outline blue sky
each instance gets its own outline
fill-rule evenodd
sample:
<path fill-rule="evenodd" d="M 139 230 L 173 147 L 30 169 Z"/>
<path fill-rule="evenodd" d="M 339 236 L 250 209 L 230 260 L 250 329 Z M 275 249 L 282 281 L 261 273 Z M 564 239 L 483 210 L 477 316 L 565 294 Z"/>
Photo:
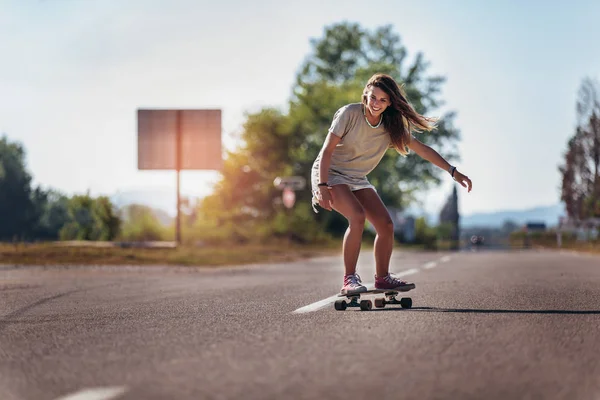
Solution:
<path fill-rule="evenodd" d="M 575 101 L 583 77 L 600 78 L 600 23 L 600 2 L 579 0 L 570 1 L 449 1 L 307 1 L 297 2 L 266 1 L 128 0 L 0 0 L 0 132 L 26 145 L 28 166 L 36 183 L 72 194 L 89 190 L 95 195 L 142 188 L 175 189 L 174 172 L 137 171 L 136 108 L 221 108 L 223 112 L 223 140 L 225 148 L 235 148 L 245 113 L 269 106 L 285 107 L 298 68 L 310 49 L 310 39 L 322 36 L 325 26 L 342 21 L 356 22 L 368 29 L 391 23 L 412 57 L 420 50 L 430 64 L 429 73 L 447 77 L 441 96 L 447 104 L 439 111 L 455 110 L 458 114 L 454 125 L 461 131 L 459 170 L 473 178 L 473 192 L 459 191 L 460 210 L 463 214 L 555 204 L 559 202 L 560 175 L 558 171 L 568 141 L 576 126 Z M 183 172 L 182 192 L 194 195 L 206 194 L 218 175 L 209 171 Z M 437 214 L 453 184 L 446 174 L 444 185 L 421 196 L 424 209 Z"/>

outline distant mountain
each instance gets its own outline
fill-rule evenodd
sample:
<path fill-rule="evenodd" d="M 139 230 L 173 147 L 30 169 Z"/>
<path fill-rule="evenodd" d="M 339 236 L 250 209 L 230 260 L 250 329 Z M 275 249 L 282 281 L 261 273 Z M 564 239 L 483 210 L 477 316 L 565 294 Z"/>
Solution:
<path fill-rule="evenodd" d="M 120 191 L 110 196 L 110 198 L 113 204 L 120 208 L 126 205 L 133 204 L 139 204 L 148 206 L 155 209 L 162 210 L 172 217 L 174 217 L 176 213 L 176 193 L 173 191 L 154 189 L 138 189 L 140 190 Z"/>
<path fill-rule="evenodd" d="M 544 222 L 548 227 L 557 225 L 560 216 L 567 215 L 562 203 L 557 205 L 543 206 L 528 209 L 518 210 L 506 210 L 484 213 L 478 213 L 467 215 L 461 215 L 460 222 L 461 227 L 501 227 L 505 221 L 509 220 L 520 225 L 530 222 Z"/>
<path fill-rule="evenodd" d="M 144 190 L 121 191 L 116 193 L 110 197 L 112 203 L 118 208 L 122 208 L 128 205 L 135 204 L 148 206 L 152 209 L 154 214 L 160 223 L 166 226 L 172 224 L 176 215 L 176 194 L 165 190 L 164 191 L 152 189 Z"/>

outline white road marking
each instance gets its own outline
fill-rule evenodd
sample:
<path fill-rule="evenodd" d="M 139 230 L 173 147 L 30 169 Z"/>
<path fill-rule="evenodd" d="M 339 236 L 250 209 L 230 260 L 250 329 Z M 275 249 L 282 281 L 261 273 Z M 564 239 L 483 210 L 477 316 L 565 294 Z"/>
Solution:
<path fill-rule="evenodd" d="M 424 265 L 425 270 L 426 269 L 429 269 L 434 268 L 437 264 L 437 262 L 429 262 Z"/>
<path fill-rule="evenodd" d="M 92 388 L 84 389 L 75 393 L 65 396 L 59 398 L 56 400 L 108 400 L 113 399 L 125 393 L 126 389 L 125 387 L 105 387 L 101 388 Z"/>
<path fill-rule="evenodd" d="M 441 258 L 440 261 L 441 262 L 447 262 L 452 258 L 449 256 L 445 256 Z"/>
<path fill-rule="evenodd" d="M 297 309 L 293 312 L 295 313 L 305 313 L 319 310 L 333 303 L 338 297 L 337 293 L 336 295 L 327 298 L 319 301 Z"/>
<path fill-rule="evenodd" d="M 418 272 L 418 270 L 417 268 L 413 268 L 408 270 L 407 270 L 399 272 L 400 273 L 391 273 L 396 277 L 400 277 L 414 274 Z"/>

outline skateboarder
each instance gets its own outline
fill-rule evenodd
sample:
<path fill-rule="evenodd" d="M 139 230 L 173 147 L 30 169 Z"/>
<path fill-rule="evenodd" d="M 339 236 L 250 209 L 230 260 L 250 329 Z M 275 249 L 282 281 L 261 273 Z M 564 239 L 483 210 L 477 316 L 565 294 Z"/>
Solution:
<path fill-rule="evenodd" d="M 407 100 L 404 92 L 391 76 L 383 74 L 374 74 L 367 83 L 362 94 L 362 102 L 347 104 L 336 112 L 321 150 L 312 167 L 313 208 L 317 213 L 316 204 L 329 211 L 335 210 L 345 217 L 349 224 L 343 240 L 343 253 L 345 272 L 341 294 L 365 292 L 366 288 L 356 272 L 365 219 L 373 225 L 377 233 L 374 245 L 374 252 L 376 264 L 375 289 L 401 289 L 407 283 L 389 275 L 389 266 L 394 240 L 393 222 L 390 215 L 375 189 L 368 181 L 367 176 L 379 163 L 387 149 L 392 147 L 402 155 L 406 155 L 411 150 L 424 159 L 445 170 L 462 186 L 471 191 L 472 181 L 451 165 L 433 149 L 416 139 L 410 131 L 432 131 L 435 127 L 435 119 L 419 115 Z"/>

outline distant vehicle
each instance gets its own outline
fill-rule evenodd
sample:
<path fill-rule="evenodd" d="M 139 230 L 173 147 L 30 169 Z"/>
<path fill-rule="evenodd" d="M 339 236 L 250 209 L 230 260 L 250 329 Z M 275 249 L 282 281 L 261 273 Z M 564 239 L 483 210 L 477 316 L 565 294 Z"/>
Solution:
<path fill-rule="evenodd" d="M 470 240 L 472 245 L 476 246 L 480 246 L 484 244 L 485 240 L 484 236 L 480 235 L 472 235 Z"/>
<path fill-rule="evenodd" d="M 543 222 L 527 222 L 525 226 L 526 231 L 529 232 L 542 232 L 546 231 L 547 228 L 545 223 Z"/>

